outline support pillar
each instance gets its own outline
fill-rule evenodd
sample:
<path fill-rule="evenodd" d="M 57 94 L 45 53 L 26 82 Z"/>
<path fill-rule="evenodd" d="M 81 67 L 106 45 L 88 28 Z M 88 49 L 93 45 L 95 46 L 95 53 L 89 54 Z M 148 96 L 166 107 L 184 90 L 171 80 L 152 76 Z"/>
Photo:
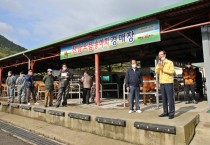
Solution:
<path fill-rule="evenodd" d="M 1 91 L 2 81 L 2 76 L 3 68 L 0 68 L 0 97 L 2 94 L 2 89 Z"/>
<path fill-rule="evenodd" d="M 34 72 L 34 69 L 35 61 L 30 61 L 30 70 L 31 68 Z"/>
<path fill-rule="evenodd" d="M 99 105 L 100 105 L 100 69 L 99 58 L 99 54 L 95 54 L 95 78 L 96 82 L 95 80 L 96 84 L 96 104 Z"/>
<path fill-rule="evenodd" d="M 0 87 L 2 83 L 2 76 L 3 68 L 0 68 Z"/>
<path fill-rule="evenodd" d="M 203 48 L 204 62 L 204 66 L 206 78 L 206 86 L 208 87 L 207 90 L 207 99 L 209 107 L 210 105 L 210 64 L 209 66 L 210 58 L 210 25 L 206 25 L 201 27 L 202 39 Z"/>

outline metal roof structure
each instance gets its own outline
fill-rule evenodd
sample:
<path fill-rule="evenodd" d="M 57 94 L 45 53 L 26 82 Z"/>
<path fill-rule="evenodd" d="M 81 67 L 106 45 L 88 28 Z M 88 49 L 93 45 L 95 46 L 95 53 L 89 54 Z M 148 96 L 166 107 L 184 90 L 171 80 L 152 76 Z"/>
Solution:
<path fill-rule="evenodd" d="M 201 37 L 200 24 L 210 21 L 210 0 L 184 0 L 184 1 L 163 8 L 140 14 L 136 16 L 109 24 L 90 30 L 44 45 L 33 49 L 24 51 L 4 58 L 0 59 L 0 68 L 3 68 L 4 70 L 13 69 L 17 72 L 20 70 L 27 70 L 27 58 L 23 54 L 27 55 L 35 64 L 35 72 L 46 71 L 46 67 L 50 67 L 52 68 L 59 69 L 61 63 L 67 63 L 71 68 L 75 68 L 84 67 L 94 66 L 94 55 L 89 55 L 70 59 L 61 61 L 59 57 L 61 47 L 70 44 L 81 41 L 86 39 L 91 38 L 120 30 L 141 24 L 147 22 L 154 20 L 159 20 L 161 28 L 161 41 L 153 43 L 122 49 L 106 52 L 100 54 L 100 65 L 106 65 L 128 61 L 132 58 L 142 61 L 142 66 L 153 66 L 154 64 L 153 60 L 154 60 L 157 53 L 161 48 L 167 51 L 167 56 L 171 59 L 178 61 L 185 62 L 190 60 L 193 62 L 203 62 L 203 53 L 202 48 Z M 172 29 L 180 28 L 186 27 L 186 29 L 174 31 Z M 192 29 L 188 29 L 189 26 L 192 26 Z"/>

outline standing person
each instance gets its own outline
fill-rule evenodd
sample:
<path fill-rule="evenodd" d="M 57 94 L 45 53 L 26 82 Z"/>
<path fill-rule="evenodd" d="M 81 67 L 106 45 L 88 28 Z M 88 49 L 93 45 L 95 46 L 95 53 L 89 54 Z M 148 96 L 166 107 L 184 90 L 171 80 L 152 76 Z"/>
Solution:
<path fill-rule="evenodd" d="M 195 68 L 196 74 L 195 80 L 197 88 L 197 93 L 199 94 L 199 98 L 204 98 L 203 91 L 203 80 L 202 73 L 200 72 L 198 67 Z"/>
<path fill-rule="evenodd" d="M 10 103 L 14 103 L 14 91 L 15 87 L 16 79 L 12 72 L 13 71 L 8 71 L 8 76 L 6 80 L 7 88 L 7 95 L 9 98 L 8 102 Z"/>
<path fill-rule="evenodd" d="M 82 103 L 85 104 L 89 104 L 89 100 L 91 88 L 93 84 L 92 78 L 90 77 L 87 71 L 86 72 L 85 70 L 84 75 L 81 79 L 81 81 L 83 84 L 83 99 Z"/>
<path fill-rule="evenodd" d="M 192 103 L 197 104 L 197 101 L 195 99 L 195 87 L 194 89 L 195 81 L 196 73 L 192 66 L 191 67 L 191 62 L 188 62 L 186 65 L 185 69 L 183 69 L 183 73 L 182 74 L 184 82 L 184 88 L 186 93 L 186 97 L 187 99 L 185 103 L 188 104 L 192 102 Z M 191 97 L 190 95 L 189 91 L 190 92 L 191 90 Z"/>
<path fill-rule="evenodd" d="M 35 82 L 35 77 L 33 75 L 33 71 L 34 70 L 30 69 L 29 68 L 28 73 L 25 77 L 26 81 L 26 96 L 28 103 L 28 105 L 30 105 L 30 101 L 31 99 L 30 95 L 32 94 L 32 98 L 33 98 L 35 105 L 36 103 L 36 95 L 34 87 L 34 85 L 36 81 Z"/>
<path fill-rule="evenodd" d="M 131 68 L 128 69 L 126 73 L 126 81 L 127 91 L 129 92 L 130 100 L 130 108 L 129 113 L 133 113 L 134 111 L 134 98 L 136 102 L 136 112 L 138 113 L 142 113 L 142 110 L 141 112 L 139 103 L 140 95 L 140 88 L 142 87 L 143 83 L 143 81 L 142 76 L 140 71 L 137 67 L 137 61 L 133 59 L 132 61 L 131 59 Z"/>
<path fill-rule="evenodd" d="M 47 71 L 47 75 L 44 76 L 43 81 L 45 84 L 45 107 L 47 107 L 48 105 L 48 99 L 49 101 L 49 106 L 53 106 L 52 105 L 53 101 L 53 97 L 54 83 L 55 78 L 54 77 L 52 74 L 52 69 L 48 69 Z"/>
<path fill-rule="evenodd" d="M 174 81 L 174 66 L 173 62 L 167 59 L 166 58 L 166 52 L 162 50 L 163 51 L 160 51 L 158 55 L 159 55 L 159 61 L 155 69 L 155 71 L 159 76 L 160 89 L 162 97 L 163 105 L 163 113 L 158 117 L 164 117 L 169 116 L 169 119 L 173 119 L 174 118 L 175 110 L 174 93 L 173 85 Z M 169 105 L 169 110 L 168 108 Z"/>
<path fill-rule="evenodd" d="M 69 84 L 70 78 L 71 75 L 69 70 L 68 69 L 66 64 L 63 64 L 58 76 L 59 81 L 58 94 L 56 103 L 56 107 L 59 107 L 61 102 L 61 100 L 63 100 L 62 102 L 62 106 L 66 107 L 67 105 L 67 100 L 66 96 L 68 92 L 69 88 Z"/>
<path fill-rule="evenodd" d="M 26 104 L 26 92 L 25 83 L 26 81 L 24 73 L 23 73 L 21 70 L 20 75 L 17 79 L 16 81 L 16 85 L 18 85 L 18 103 L 21 104 L 21 103 Z"/>

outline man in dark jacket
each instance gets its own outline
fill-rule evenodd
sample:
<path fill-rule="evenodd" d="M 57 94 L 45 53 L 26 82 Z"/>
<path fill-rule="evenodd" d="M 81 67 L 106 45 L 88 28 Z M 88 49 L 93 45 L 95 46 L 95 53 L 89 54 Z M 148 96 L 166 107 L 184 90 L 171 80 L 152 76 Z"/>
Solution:
<path fill-rule="evenodd" d="M 52 105 L 53 97 L 54 83 L 54 76 L 52 74 L 52 69 L 48 69 L 47 71 L 47 75 L 44 76 L 43 81 L 45 84 L 45 107 L 47 107 L 48 105 L 48 99 L 49 101 L 49 106 L 53 106 Z"/>
<path fill-rule="evenodd" d="M 14 92 L 16 80 L 16 78 L 13 74 L 12 71 L 8 71 L 8 76 L 6 80 L 7 88 L 7 95 L 9 98 L 8 102 L 11 103 L 15 102 L 14 101 Z"/>
<path fill-rule="evenodd" d="M 67 100 L 66 95 L 67 95 L 69 90 L 69 86 L 70 76 L 71 76 L 70 72 L 67 68 L 67 65 L 65 64 L 63 64 L 58 76 L 59 81 L 58 94 L 56 103 L 56 107 L 59 107 L 61 102 L 61 100 L 63 100 L 62 102 L 62 106 L 67 106 Z"/>
<path fill-rule="evenodd" d="M 35 104 L 36 102 L 36 95 L 34 87 L 35 81 L 35 77 L 33 75 L 33 71 L 34 70 L 30 69 L 29 68 L 28 73 L 25 77 L 26 81 L 25 86 L 26 84 L 26 97 L 28 100 L 28 105 L 30 105 L 30 101 L 31 99 L 30 96 L 32 92 L 32 96 Z"/>
<path fill-rule="evenodd" d="M 140 95 L 140 88 L 142 87 L 143 83 L 142 76 L 140 71 L 137 67 L 137 65 L 136 67 L 137 61 L 135 60 L 131 60 L 131 68 L 128 69 L 126 73 L 126 81 L 127 91 L 129 92 L 130 102 L 130 109 L 129 113 L 133 113 L 134 111 L 134 98 L 136 102 L 136 112 L 138 113 L 142 113 L 142 110 L 141 112 L 139 103 Z"/>

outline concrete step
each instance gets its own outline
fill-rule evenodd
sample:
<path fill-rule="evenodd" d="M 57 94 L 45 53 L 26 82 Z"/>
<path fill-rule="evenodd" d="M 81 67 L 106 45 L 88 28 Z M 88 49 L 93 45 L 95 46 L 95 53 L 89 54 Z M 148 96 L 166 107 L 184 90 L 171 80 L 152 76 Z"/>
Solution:
<path fill-rule="evenodd" d="M 126 142 L 121 141 L 100 136 L 85 132 L 83 132 L 72 130 L 68 128 L 55 125 L 49 124 L 45 122 L 17 115 L 0 112 L 0 120 L 11 124 L 18 127 L 28 130 L 37 134 L 39 134 L 51 139 L 56 140 L 65 144 L 76 145 L 108 145 L 106 144 L 115 145 L 133 145 L 133 144 Z"/>

